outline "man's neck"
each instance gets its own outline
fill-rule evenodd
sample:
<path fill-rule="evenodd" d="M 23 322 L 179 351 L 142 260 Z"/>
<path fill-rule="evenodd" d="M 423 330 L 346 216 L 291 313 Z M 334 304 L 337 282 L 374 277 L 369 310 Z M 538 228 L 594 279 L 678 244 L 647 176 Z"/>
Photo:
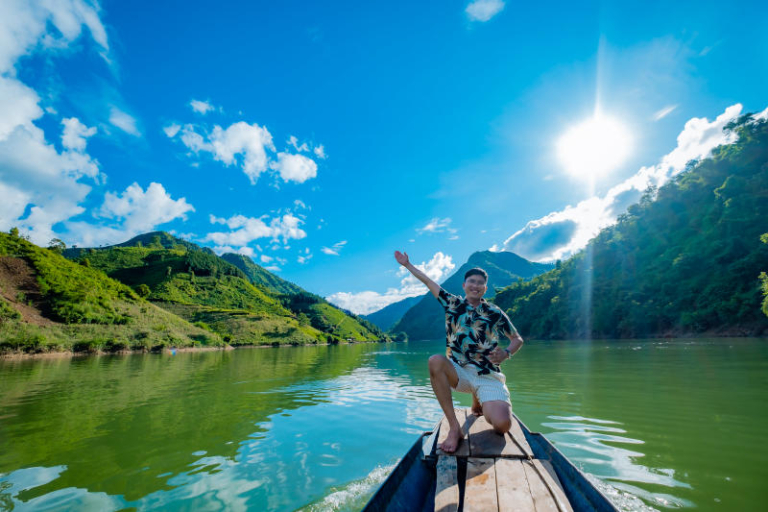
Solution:
<path fill-rule="evenodd" d="M 478 299 L 466 298 L 467 302 L 474 307 L 477 307 L 482 301 L 482 299 Z"/>

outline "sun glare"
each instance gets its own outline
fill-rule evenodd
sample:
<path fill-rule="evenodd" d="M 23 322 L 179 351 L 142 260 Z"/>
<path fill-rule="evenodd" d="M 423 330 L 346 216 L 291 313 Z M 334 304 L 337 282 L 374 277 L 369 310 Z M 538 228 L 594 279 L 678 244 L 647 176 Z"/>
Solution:
<path fill-rule="evenodd" d="M 632 139 L 627 129 L 619 122 L 612 118 L 600 115 L 596 116 L 577 125 L 568 130 L 559 140 L 557 146 L 558 157 L 570 174 L 577 176 L 592 179 L 602 176 L 613 170 L 621 164 L 630 153 Z"/>

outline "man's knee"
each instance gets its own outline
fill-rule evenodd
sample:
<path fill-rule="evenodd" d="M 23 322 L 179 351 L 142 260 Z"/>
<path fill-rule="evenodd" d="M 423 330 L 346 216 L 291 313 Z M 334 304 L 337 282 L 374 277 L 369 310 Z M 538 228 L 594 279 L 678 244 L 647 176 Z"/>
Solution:
<path fill-rule="evenodd" d="M 496 433 L 503 434 L 510 431 L 511 427 L 511 419 L 507 416 L 506 418 L 502 417 L 503 418 L 496 418 L 492 425 Z"/>
<path fill-rule="evenodd" d="M 432 355 L 428 361 L 428 365 L 430 374 L 436 374 L 441 372 L 445 367 L 445 365 L 448 361 L 446 357 L 442 355 Z"/>

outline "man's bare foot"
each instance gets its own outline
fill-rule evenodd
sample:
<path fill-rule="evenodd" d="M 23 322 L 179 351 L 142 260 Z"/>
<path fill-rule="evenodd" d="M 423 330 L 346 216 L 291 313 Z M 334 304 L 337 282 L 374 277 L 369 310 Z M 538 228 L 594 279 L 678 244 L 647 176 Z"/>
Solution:
<path fill-rule="evenodd" d="M 460 428 L 457 429 L 451 428 L 445 441 L 438 446 L 446 453 L 451 453 L 455 452 L 459 444 L 463 437 L 462 433 Z"/>
<path fill-rule="evenodd" d="M 475 395 L 473 395 L 473 402 L 471 407 L 471 411 L 474 416 L 479 417 L 483 415 L 482 405 L 480 403 Z"/>

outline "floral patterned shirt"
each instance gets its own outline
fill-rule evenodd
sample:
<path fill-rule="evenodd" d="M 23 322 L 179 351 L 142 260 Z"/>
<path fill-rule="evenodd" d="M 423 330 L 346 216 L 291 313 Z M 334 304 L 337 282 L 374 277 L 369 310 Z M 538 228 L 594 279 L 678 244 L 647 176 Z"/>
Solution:
<path fill-rule="evenodd" d="M 499 366 L 489 361 L 488 356 L 499 343 L 500 339 L 506 338 L 508 334 L 513 335 L 518 332 L 506 314 L 497 306 L 482 299 L 478 306 L 474 307 L 464 298 L 451 294 L 441 287 L 437 300 L 445 308 L 447 352 L 450 358 L 458 364 L 464 366 L 470 363 L 475 366 L 479 375 L 500 371 Z"/>

